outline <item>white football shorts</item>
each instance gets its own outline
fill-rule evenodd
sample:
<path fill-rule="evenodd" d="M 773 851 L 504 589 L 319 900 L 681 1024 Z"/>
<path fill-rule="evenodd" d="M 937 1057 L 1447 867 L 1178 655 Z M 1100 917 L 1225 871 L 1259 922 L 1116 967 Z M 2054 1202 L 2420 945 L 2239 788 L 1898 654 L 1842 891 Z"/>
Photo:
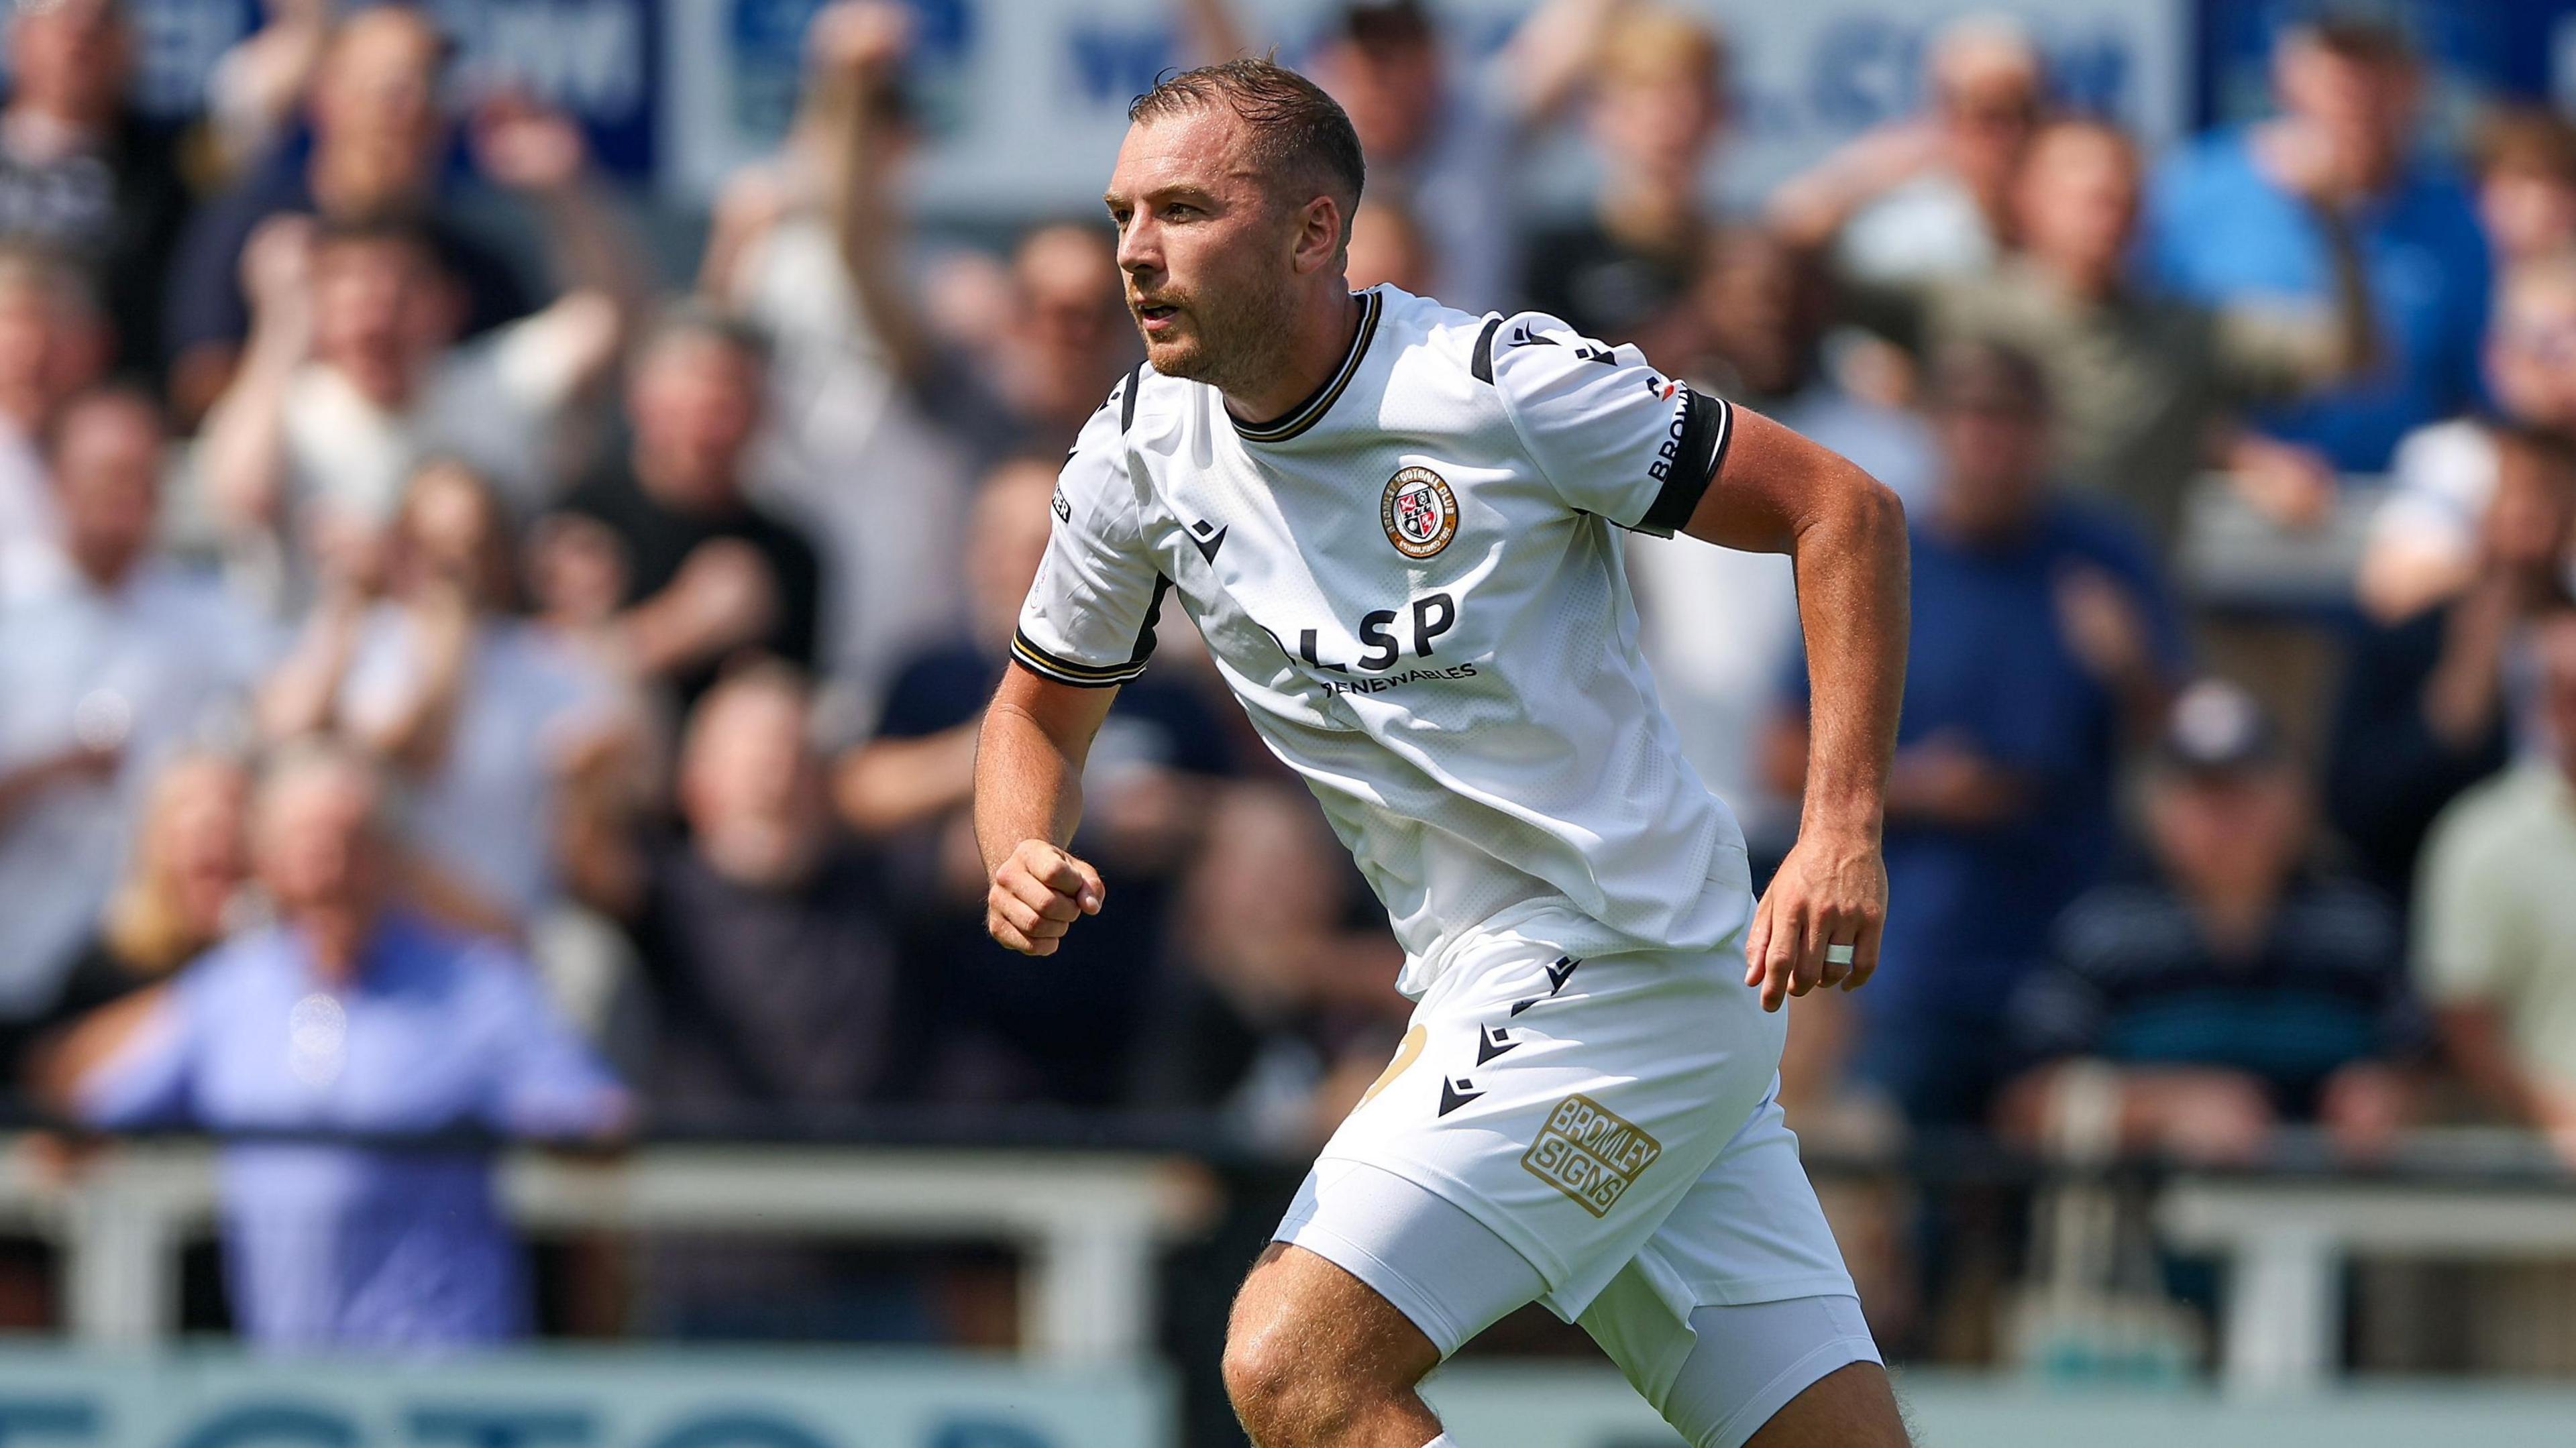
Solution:
<path fill-rule="evenodd" d="M 1851 1298 L 1855 1291 L 1775 1100 L 1786 1013 L 1764 1013 L 1732 945 L 1713 952 L 1640 951 L 1575 958 L 1550 942 L 1571 921 L 1563 902 L 1535 902 L 1501 914 L 1462 941 L 1416 1009 L 1394 1060 L 1324 1148 L 1275 1238 L 1332 1259 L 1405 1311 L 1445 1356 L 1510 1310 L 1534 1299 L 1587 1328 L 1639 1389 L 1661 1406 L 1693 1345 L 1694 1312 L 1810 1298 Z M 1877 1359 L 1853 1311 L 1834 1311 L 1836 1362 Z M 1426 1191 L 1492 1234 L 1452 1229 L 1430 1242 L 1425 1230 L 1452 1219 L 1408 1207 Z M 1500 1260 L 1495 1240 L 1527 1263 L 1523 1274 Z"/>

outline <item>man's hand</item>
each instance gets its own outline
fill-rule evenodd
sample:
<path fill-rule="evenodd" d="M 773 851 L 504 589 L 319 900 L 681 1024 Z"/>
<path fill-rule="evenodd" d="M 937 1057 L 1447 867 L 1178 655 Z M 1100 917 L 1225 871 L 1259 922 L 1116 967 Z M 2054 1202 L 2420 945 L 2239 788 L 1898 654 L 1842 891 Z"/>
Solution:
<path fill-rule="evenodd" d="M 1746 986 L 1760 985 L 1764 1010 L 1777 1011 L 1787 996 L 1802 996 L 1819 986 L 1858 989 L 1876 968 L 1886 908 L 1887 876 L 1877 840 L 1859 835 L 1803 832 L 1759 902 L 1746 945 Z M 1830 947 L 1850 947 L 1850 960 L 1827 959 Z"/>
<path fill-rule="evenodd" d="M 1023 840 L 994 873 L 988 896 L 987 932 L 1004 947 L 1031 956 L 1050 956 L 1075 919 L 1101 911 L 1106 889 L 1096 869 L 1048 841 Z"/>

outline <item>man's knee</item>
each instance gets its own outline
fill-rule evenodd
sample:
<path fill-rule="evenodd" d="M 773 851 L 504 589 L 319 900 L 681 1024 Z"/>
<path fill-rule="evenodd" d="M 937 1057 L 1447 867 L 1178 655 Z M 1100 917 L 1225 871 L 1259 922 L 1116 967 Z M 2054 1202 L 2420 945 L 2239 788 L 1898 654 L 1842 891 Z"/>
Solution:
<path fill-rule="evenodd" d="M 1338 1267 L 1318 1257 L 1274 1244 L 1255 1266 L 1236 1299 L 1222 1361 L 1222 1377 L 1235 1411 L 1258 1443 L 1331 1442 L 1346 1426 L 1403 1396 L 1437 1361 L 1437 1350 L 1382 1298 Z"/>

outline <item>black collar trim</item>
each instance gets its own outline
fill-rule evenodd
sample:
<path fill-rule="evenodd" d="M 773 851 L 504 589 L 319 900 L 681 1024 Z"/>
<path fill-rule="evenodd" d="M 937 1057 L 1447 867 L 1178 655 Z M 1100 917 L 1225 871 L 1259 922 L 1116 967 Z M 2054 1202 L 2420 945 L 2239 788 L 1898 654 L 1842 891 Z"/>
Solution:
<path fill-rule="evenodd" d="M 1292 439 L 1313 427 L 1337 400 L 1359 368 L 1370 346 L 1382 307 L 1382 294 L 1375 288 L 1352 294 L 1363 301 L 1363 314 L 1349 352 L 1332 377 L 1314 393 L 1284 416 L 1266 424 L 1248 424 L 1227 415 L 1241 438 L 1246 442 L 1275 443 Z"/>

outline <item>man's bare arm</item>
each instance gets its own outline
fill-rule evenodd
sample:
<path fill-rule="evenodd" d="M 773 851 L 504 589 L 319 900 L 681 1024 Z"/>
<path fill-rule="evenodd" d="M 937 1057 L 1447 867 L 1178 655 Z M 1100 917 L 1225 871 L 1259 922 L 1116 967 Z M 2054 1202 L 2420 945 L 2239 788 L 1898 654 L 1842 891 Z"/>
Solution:
<path fill-rule="evenodd" d="M 995 940 L 1013 951 L 1040 956 L 1052 954 L 1075 918 L 1101 910 L 1106 890 L 1096 869 L 1066 851 L 1081 812 L 1080 777 L 1089 747 L 1117 692 L 1115 688 L 1080 688 L 1054 682 L 1015 666 L 1008 668 L 985 718 L 977 749 L 974 805 L 977 838 L 990 879 L 987 928 Z"/>
<path fill-rule="evenodd" d="M 1768 419 L 1738 407 L 1725 456 L 1686 530 L 1696 538 L 1743 550 L 1789 553 L 1794 562 L 1811 688 L 1810 736 L 1799 838 L 1760 903 L 1747 942 L 1748 984 L 1761 983 L 1766 1010 L 1821 984 L 1857 988 L 1875 968 L 1887 899 L 1880 844 L 1907 650 L 1909 561 L 1902 506 L 1893 493 L 1848 461 Z M 1850 963 L 1825 960 L 1828 945 L 1853 946 Z"/>

